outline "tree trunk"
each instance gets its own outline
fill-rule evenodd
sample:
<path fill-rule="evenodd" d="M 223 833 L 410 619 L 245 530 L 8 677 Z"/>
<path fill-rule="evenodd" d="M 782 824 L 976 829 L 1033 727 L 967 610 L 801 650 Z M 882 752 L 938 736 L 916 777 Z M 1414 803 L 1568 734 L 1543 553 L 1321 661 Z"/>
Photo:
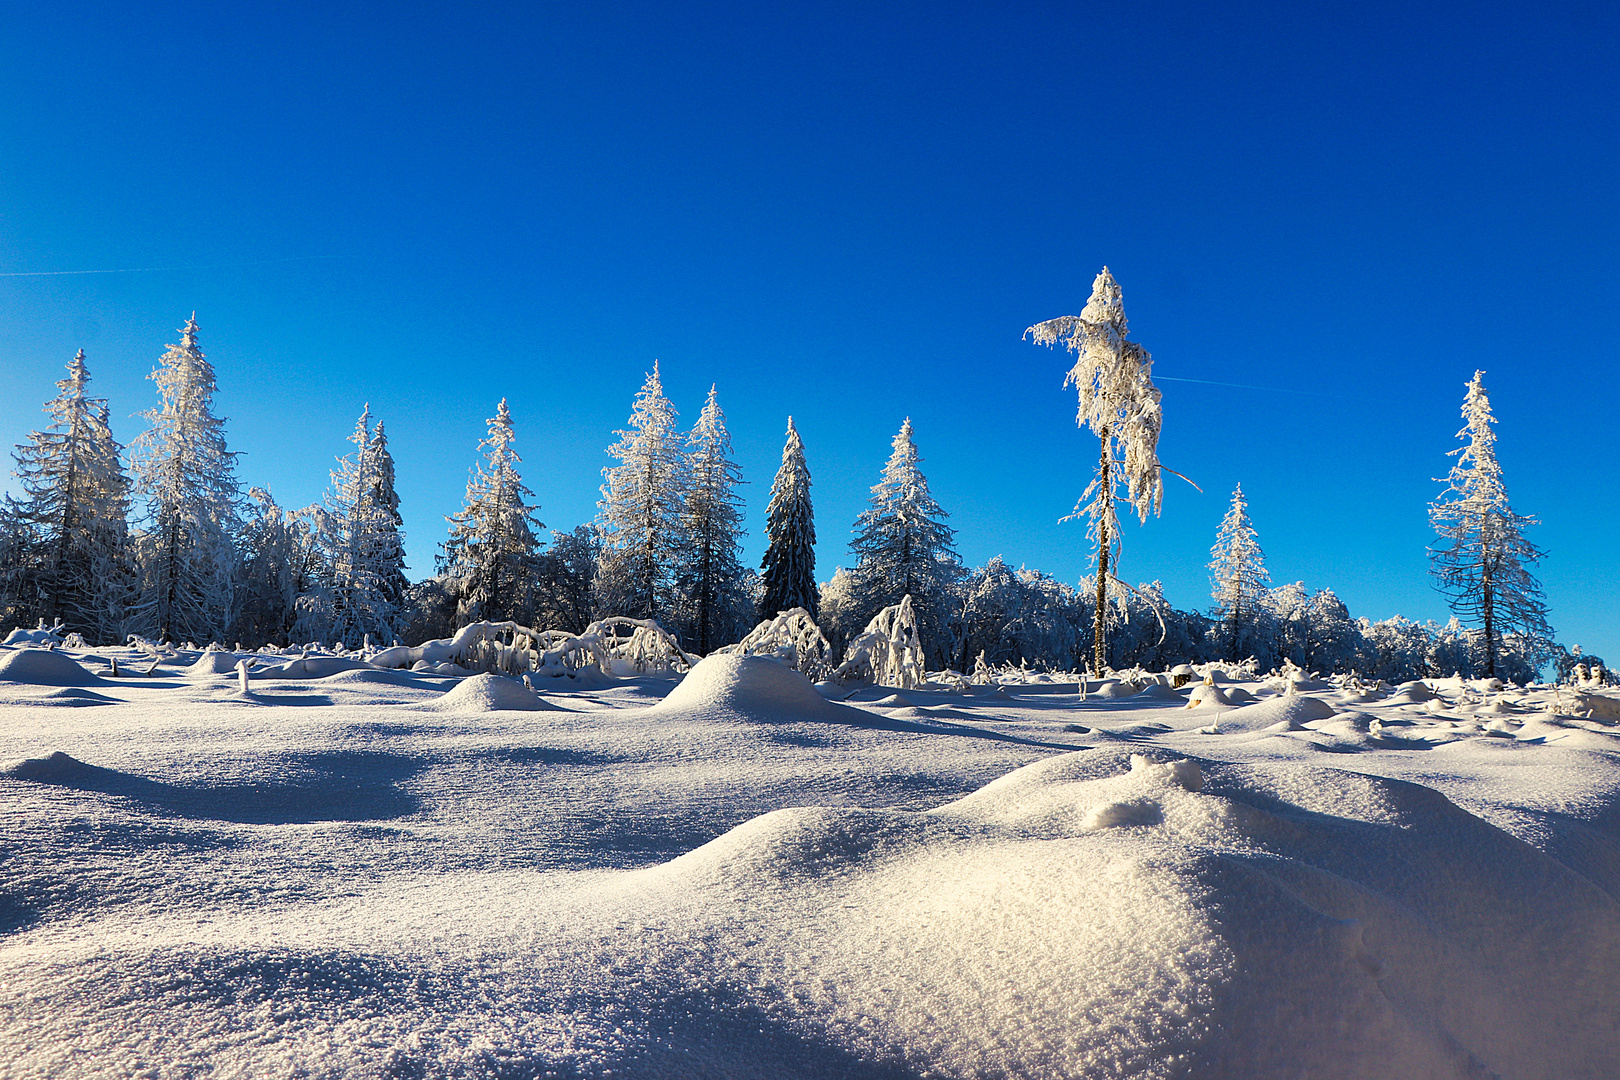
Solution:
<path fill-rule="evenodd" d="M 1096 602 L 1094 618 L 1094 665 L 1099 678 L 1107 668 L 1106 635 L 1106 612 L 1110 538 L 1107 525 L 1111 518 L 1112 486 L 1108 429 L 1105 425 L 1101 434 L 1101 450 L 1098 469 L 1100 510 L 1097 521 L 1098 533 L 1098 547 L 1096 589 Z"/>

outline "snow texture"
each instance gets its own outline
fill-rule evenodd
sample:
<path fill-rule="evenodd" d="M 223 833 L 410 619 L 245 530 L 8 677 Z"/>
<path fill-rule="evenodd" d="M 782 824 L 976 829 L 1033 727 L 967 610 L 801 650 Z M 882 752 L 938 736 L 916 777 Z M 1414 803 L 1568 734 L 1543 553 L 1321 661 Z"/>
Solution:
<path fill-rule="evenodd" d="M 1219 691 L 1254 704 L 1186 709 L 1185 695 L 1146 675 L 1114 684 L 1132 695 L 1081 698 L 1074 678 L 965 689 L 867 687 L 843 704 L 827 701 L 793 668 L 767 656 L 711 655 L 683 678 L 626 677 L 537 695 L 518 680 L 491 674 L 459 679 L 365 667 L 285 672 L 240 694 L 232 674 L 196 670 L 209 653 L 179 652 L 155 670 L 140 650 L 0 649 L 0 1074 L 10 1079 L 149 1076 L 492 1077 L 973 1077 L 1381 1080 L 1390 1077 L 1607 1078 L 1620 1049 L 1620 728 L 1573 712 L 1581 701 L 1614 695 L 1456 679 L 1393 691 L 1337 683 L 1322 692 L 1227 671 Z M 111 667 L 123 672 L 86 689 L 55 680 Z"/>

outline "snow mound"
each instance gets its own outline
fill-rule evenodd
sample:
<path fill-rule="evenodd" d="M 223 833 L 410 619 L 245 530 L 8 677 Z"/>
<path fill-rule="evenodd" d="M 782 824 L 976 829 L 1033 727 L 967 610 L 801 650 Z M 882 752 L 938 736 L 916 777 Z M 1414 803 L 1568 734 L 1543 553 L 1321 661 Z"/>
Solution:
<path fill-rule="evenodd" d="M 1596 692 L 1584 692 L 1577 695 L 1578 699 L 1577 707 L 1588 714 L 1590 719 L 1606 723 L 1620 722 L 1620 699 Z"/>
<path fill-rule="evenodd" d="M 517 711 L 563 711 L 559 707 L 543 699 L 516 680 L 492 674 L 479 674 L 466 679 L 426 707 L 445 711 L 466 712 Z"/>
<path fill-rule="evenodd" d="M 734 713 L 770 717 L 819 716 L 837 708 L 827 701 L 801 673 L 769 657 L 713 654 L 700 661 L 664 699 L 652 707 L 655 712 L 696 711 L 718 707 Z"/>
<path fill-rule="evenodd" d="M 1299 730 L 1312 722 L 1325 720 L 1335 715 L 1336 710 L 1324 700 L 1309 696 L 1283 696 L 1233 709 L 1220 715 L 1217 722 L 1222 733 Z"/>
<path fill-rule="evenodd" d="M 1137 696 L 1140 692 L 1140 688 L 1133 683 L 1121 680 L 1105 680 L 1095 685 L 1087 688 L 1087 697 L 1106 699 L 1119 699 Z"/>
<path fill-rule="evenodd" d="M 1234 704 L 1222 689 L 1217 685 L 1205 683 L 1195 686 L 1187 702 L 1187 708 L 1195 708 L 1217 706 L 1228 707 Z"/>
<path fill-rule="evenodd" d="M 15 779 L 54 784 L 64 784 L 96 774 L 100 770 L 74 758 L 62 751 L 56 751 L 46 757 L 26 759 L 15 763 L 0 771 L 1 775 Z"/>
<path fill-rule="evenodd" d="M 251 671 L 251 678 L 322 679 L 342 672 L 364 670 L 376 670 L 366 663 L 344 657 L 332 656 L 315 656 L 296 659 L 284 664 L 256 668 Z M 234 665 L 229 670 L 234 670 Z"/>
<path fill-rule="evenodd" d="M 202 653 L 186 670 L 185 674 L 193 676 L 216 674 L 235 674 L 239 658 L 236 653 L 216 650 Z"/>
<path fill-rule="evenodd" d="M 897 708 L 912 707 L 915 703 L 899 693 L 894 693 L 875 701 L 867 703 L 871 706 L 882 708 Z"/>
<path fill-rule="evenodd" d="M 1134 696 L 1138 700 L 1173 701 L 1180 703 L 1183 696 L 1176 690 L 1162 683 L 1155 682 L 1148 685 Z"/>
<path fill-rule="evenodd" d="M 423 687 L 423 681 L 402 671 L 394 670 L 377 670 L 354 669 L 341 671 L 335 674 L 323 677 L 318 680 L 325 685 L 382 685 L 412 687 Z"/>
<path fill-rule="evenodd" d="M 0 680 L 50 686 L 86 686 L 103 684 L 103 680 L 66 655 L 54 650 L 25 648 L 0 652 Z"/>
<path fill-rule="evenodd" d="M 42 646 L 54 644 L 59 645 L 63 644 L 63 637 L 50 629 L 28 629 L 18 628 L 9 632 L 1 644 L 8 646 L 14 646 L 35 645 Z"/>

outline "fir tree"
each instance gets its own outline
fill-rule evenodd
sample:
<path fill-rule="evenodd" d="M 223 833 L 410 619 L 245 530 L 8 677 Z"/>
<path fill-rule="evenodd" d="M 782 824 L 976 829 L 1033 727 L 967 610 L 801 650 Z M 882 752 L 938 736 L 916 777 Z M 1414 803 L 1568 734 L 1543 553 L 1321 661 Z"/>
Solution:
<path fill-rule="evenodd" d="M 30 441 L 15 448 L 16 474 L 27 497 L 12 508 L 23 535 L 30 537 L 23 590 L 38 597 L 34 614 L 52 623 L 59 620 L 93 641 L 117 641 L 130 582 L 126 557 L 129 482 L 120 461 L 121 449 L 111 435 L 106 400 L 88 397 L 89 376 L 82 349 L 68 365 L 69 377 L 56 383 L 61 393 L 44 407 L 53 422 L 43 431 L 30 432 Z"/>
<path fill-rule="evenodd" d="M 859 620 L 868 620 L 885 607 L 897 604 L 910 594 L 923 644 L 931 661 L 942 664 L 948 652 L 947 623 L 954 607 L 950 589 L 963 573 L 953 542 L 954 532 L 941 520 L 948 516 L 929 493 L 927 481 L 919 467 L 921 460 L 914 442 L 909 417 L 892 441 L 892 453 L 879 483 L 872 488 L 870 507 L 859 515 L 851 548 L 859 560 L 855 570 Z"/>
<path fill-rule="evenodd" d="M 636 396 L 627 429 L 615 432 L 620 438 L 607 451 L 621 462 L 605 469 L 597 525 L 601 538 L 601 557 L 597 574 L 598 614 L 672 621 L 676 605 L 674 578 L 684 544 L 682 502 L 686 490 L 685 459 L 675 424 L 677 413 L 663 391 L 657 362 Z"/>
<path fill-rule="evenodd" d="M 1263 553 L 1247 514 L 1247 504 L 1239 484 L 1234 491 L 1229 509 L 1222 521 L 1211 555 L 1210 568 L 1217 616 L 1226 629 L 1230 661 L 1243 659 L 1239 637 L 1245 627 L 1251 627 L 1261 607 L 1270 579 L 1263 562 Z"/>
<path fill-rule="evenodd" d="M 323 573 L 323 561 L 318 552 L 311 520 L 319 506 L 291 512 L 280 507 L 268 491 L 254 486 L 248 493 L 248 511 L 241 535 L 243 562 L 236 591 L 236 613 L 228 637 L 257 647 L 266 643 L 289 645 L 300 614 L 300 603 L 319 596 L 318 582 Z M 322 609 L 322 628 L 304 640 L 325 635 L 329 620 Z"/>
<path fill-rule="evenodd" d="M 522 484 L 516 465 L 522 460 L 512 448 L 515 436 L 509 409 L 503 397 L 479 448 L 488 452 L 468 484 L 463 511 L 451 518 L 451 535 L 442 548 L 439 571 L 452 580 L 458 600 L 457 622 L 513 620 L 526 621 L 531 618 L 533 578 L 539 543 L 536 532 L 545 527 L 533 516 L 538 508 L 524 502 L 534 494 Z"/>
<path fill-rule="evenodd" d="M 1544 554 L 1522 534 L 1536 520 L 1516 513 L 1510 506 L 1495 449 L 1494 418 L 1482 380 L 1483 372 L 1477 370 L 1468 385 L 1462 412 L 1466 424 L 1457 437 L 1467 442 L 1449 454 L 1458 458 L 1447 478 L 1447 488 L 1430 507 L 1430 520 L 1439 537 L 1430 550 L 1433 575 L 1456 615 L 1479 624 L 1485 655 L 1485 675 L 1495 677 L 1506 634 L 1516 631 L 1524 636 L 1533 655 L 1550 651 L 1552 634 L 1540 585 L 1527 568 Z"/>
<path fill-rule="evenodd" d="M 323 512 L 319 516 L 319 544 L 325 567 L 325 581 L 300 628 L 302 634 L 359 644 L 368 634 L 384 644 L 399 634 L 406 583 L 398 497 L 394 489 L 394 469 L 382 424 L 369 428 L 369 405 L 363 412 L 350 439 L 356 449 L 338 462 Z"/>
<path fill-rule="evenodd" d="M 731 457 L 731 440 L 713 386 L 689 438 L 685 474 L 687 487 L 682 524 L 685 545 L 675 580 L 684 611 L 683 634 L 698 655 L 706 655 L 718 646 L 739 640 L 750 626 L 740 626 L 752 612 L 738 555 L 739 537 L 743 534 L 741 500 L 734 490 L 742 482 L 740 469 Z"/>
<path fill-rule="evenodd" d="M 815 578 L 815 532 L 810 494 L 811 480 L 799 434 L 789 416 L 782 462 L 773 482 L 767 512 L 768 546 L 761 563 L 765 592 L 756 616 L 761 620 L 774 618 L 779 612 L 801 607 L 818 619 L 820 597 Z"/>
<path fill-rule="evenodd" d="M 181 332 L 181 342 L 169 348 L 150 377 L 157 383 L 162 407 L 144 414 L 153 426 L 134 443 L 135 493 L 146 500 L 146 527 L 140 539 L 140 595 L 134 614 L 138 628 L 161 639 L 211 640 L 224 636 L 231 613 L 240 491 L 234 472 L 234 454 L 226 450 L 223 419 L 211 413 L 216 384 L 213 368 L 197 345 L 197 324 L 193 315 Z"/>
<path fill-rule="evenodd" d="M 1116 503 L 1125 500 L 1143 521 L 1162 504 L 1163 484 L 1156 449 L 1162 421 L 1161 396 L 1151 381 L 1151 357 L 1138 343 L 1127 340 L 1128 329 L 1119 286 L 1105 266 L 1094 282 L 1093 291 L 1081 315 L 1062 317 L 1030 326 L 1025 333 L 1037 343 L 1050 346 L 1060 342 L 1077 358 L 1064 383 L 1076 385 L 1079 394 L 1078 425 L 1100 437 L 1100 455 L 1096 475 L 1069 517 L 1086 516 L 1090 522 L 1088 534 L 1095 546 L 1097 574 L 1093 637 L 1095 670 L 1106 669 L 1106 613 L 1109 582 L 1118 580 L 1120 530 Z"/>

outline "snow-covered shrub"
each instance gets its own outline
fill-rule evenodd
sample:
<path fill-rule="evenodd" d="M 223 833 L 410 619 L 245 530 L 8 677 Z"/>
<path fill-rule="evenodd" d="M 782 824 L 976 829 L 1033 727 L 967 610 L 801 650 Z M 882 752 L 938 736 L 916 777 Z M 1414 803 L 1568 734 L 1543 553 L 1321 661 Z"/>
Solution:
<path fill-rule="evenodd" d="M 927 680 L 926 667 L 911 598 L 908 593 L 898 604 L 882 609 L 869 623 L 866 630 L 851 641 L 844 661 L 833 674 L 839 682 L 867 682 L 904 689 L 916 687 Z"/>
<path fill-rule="evenodd" d="M 738 643 L 721 648 L 715 652 L 770 656 L 791 666 L 813 682 L 825 680 L 831 672 L 829 660 L 831 648 L 825 635 L 806 609 L 802 607 L 794 607 L 760 623 Z"/>

